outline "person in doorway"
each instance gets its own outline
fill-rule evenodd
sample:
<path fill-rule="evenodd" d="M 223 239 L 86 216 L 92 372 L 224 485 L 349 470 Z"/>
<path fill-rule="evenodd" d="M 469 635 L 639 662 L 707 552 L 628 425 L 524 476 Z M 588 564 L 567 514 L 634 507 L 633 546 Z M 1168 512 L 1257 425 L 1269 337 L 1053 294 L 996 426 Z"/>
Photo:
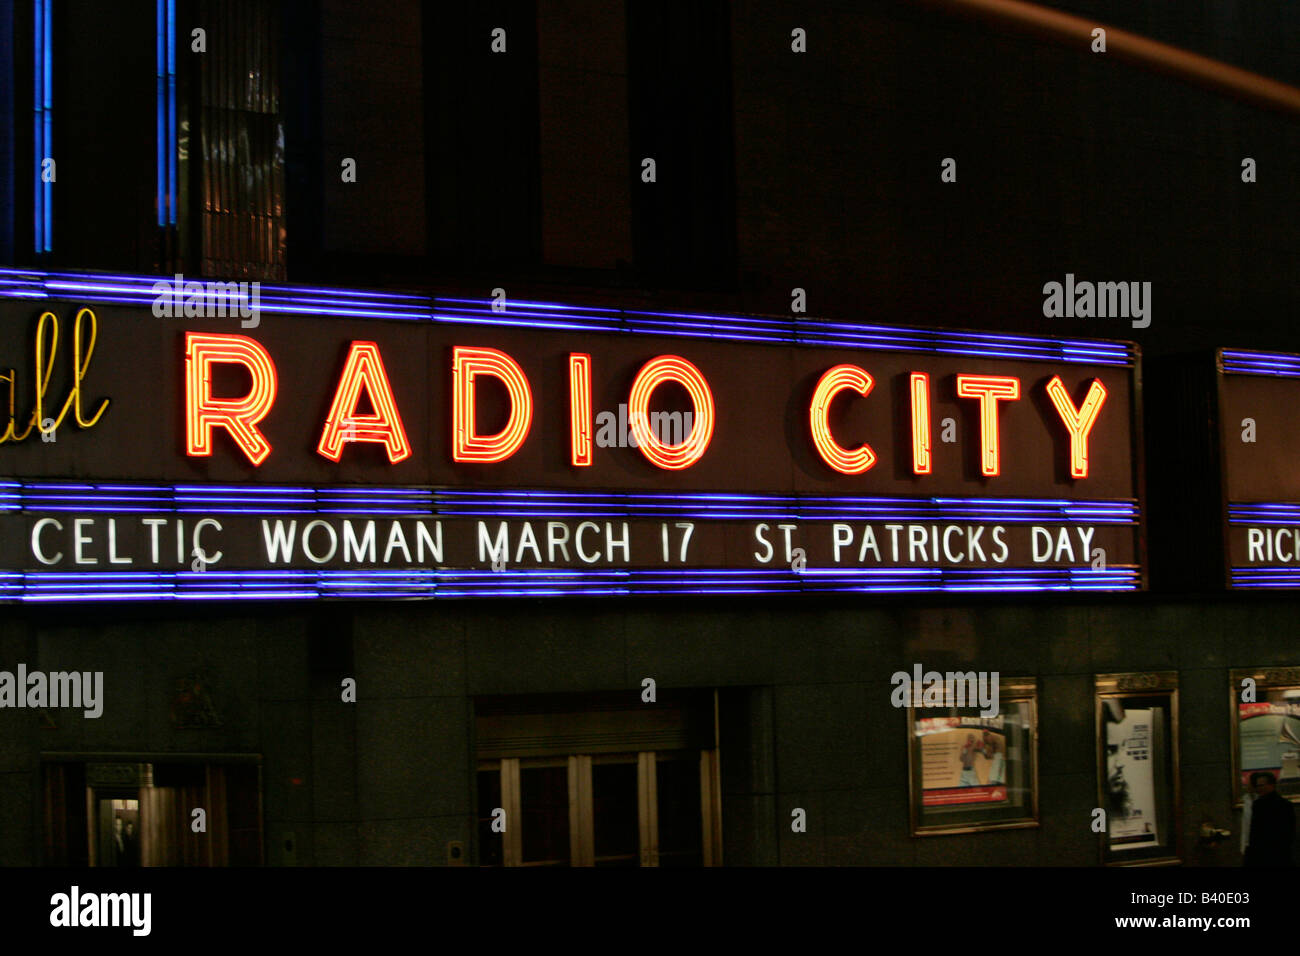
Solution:
<path fill-rule="evenodd" d="M 126 849 L 124 833 L 124 820 L 119 816 L 115 816 L 113 820 L 113 866 L 126 866 Z"/>
<path fill-rule="evenodd" d="M 1252 774 L 1250 780 L 1254 797 L 1244 858 L 1244 867 L 1289 867 L 1293 865 L 1292 847 L 1295 836 L 1295 814 L 1291 803 L 1276 791 L 1276 778 L 1272 772 L 1260 771 Z"/>
<path fill-rule="evenodd" d="M 132 819 L 125 822 L 123 838 L 124 850 L 124 858 L 121 865 L 131 867 L 138 867 L 140 862 L 138 838 L 135 832 L 135 823 Z"/>

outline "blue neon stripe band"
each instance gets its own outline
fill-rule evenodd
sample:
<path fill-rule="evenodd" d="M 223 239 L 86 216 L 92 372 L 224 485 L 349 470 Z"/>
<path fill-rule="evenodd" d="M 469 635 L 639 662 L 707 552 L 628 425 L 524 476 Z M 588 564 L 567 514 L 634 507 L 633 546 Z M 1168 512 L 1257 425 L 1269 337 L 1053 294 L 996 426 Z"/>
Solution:
<path fill-rule="evenodd" d="M 1007 569 L 1003 571 L 966 571 L 962 574 L 934 569 L 903 569 L 922 573 L 928 580 L 891 571 L 870 569 L 857 572 L 841 572 L 822 582 L 794 572 L 703 570 L 665 574 L 644 571 L 512 572 L 507 573 L 451 571 L 399 572 L 336 571 L 288 572 L 280 575 L 290 580 L 269 582 L 267 572 L 187 572 L 70 574 L 53 572 L 20 572 L 0 574 L 0 597 L 28 601 L 217 600 L 291 600 L 334 597 L 347 599 L 590 595 L 735 594 L 780 591 L 925 593 L 929 592 L 1121 591 L 1137 588 L 1137 569 L 1094 572 L 1066 569 Z"/>
<path fill-rule="evenodd" d="M 398 293 L 275 285 L 261 287 L 259 308 L 264 314 L 294 314 L 581 331 L 648 334 L 662 336 L 718 338 L 759 343 L 969 355 L 976 357 L 1134 367 L 1137 356 L 1133 346 L 1118 342 L 1067 340 L 984 333 L 812 321 L 794 317 L 657 313 L 529 302 L 509 303 L 503 312 L 493 311 L 491 302 Z M 138 307 L 153 304 L 155 282 L 172 283 L 174 277 L 0 269 L 0 298 L 69 298 Z"/>
<path fill-rule="evenodd" d="M 884 518 L 911 521 L 978 521 L 986 523 L 1075 523 L 1136 525 L 1141 517 L 1135 500 L 1071 501 L 1061 499 L 917 498 L 847 496 L 843 497 L 705 493 L 611 493 L 508 489 L 504 490 L 389 487 L 214 486 L 8 481 L 0 485 L 0 511 L 117 513 L 172 512 L 226 514 L 368 514 L 481 518 L 533 518 L 586 517 L 659 519 L 690 517 L 705 521 L 750 520 L 860 521 Z"/>

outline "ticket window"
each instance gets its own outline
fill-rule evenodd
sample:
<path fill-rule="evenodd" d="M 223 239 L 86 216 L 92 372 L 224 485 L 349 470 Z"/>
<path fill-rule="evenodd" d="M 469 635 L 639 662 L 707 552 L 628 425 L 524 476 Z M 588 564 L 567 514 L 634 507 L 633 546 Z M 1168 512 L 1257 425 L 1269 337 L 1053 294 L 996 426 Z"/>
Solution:
<path fill-rule="evenodd" d="M 600 710 L 588 701 L 548 702 L 498 702 L 479 715 L 479 758 L 477 779 L 478 859 L 483 866 L 701 866 L 721 863 L 717 749 L 714 744 L 711 693 L 707 697 L 669 702 L 655 712 L 648 709 Z M 619 741 L 657 744 L 655 749 L 614 749 Z M 561 748 L 564 743 L 602 752 L 536 753 Z"/>
<path fill-rule="evenodd" d="M 488 866 L 697 866 L 714 864 L 717 839 L 714 807 L 716 751 L 644 752 L 539 758 L 509 758 L 480 762 L 478 774 L 480 864 Z"/>

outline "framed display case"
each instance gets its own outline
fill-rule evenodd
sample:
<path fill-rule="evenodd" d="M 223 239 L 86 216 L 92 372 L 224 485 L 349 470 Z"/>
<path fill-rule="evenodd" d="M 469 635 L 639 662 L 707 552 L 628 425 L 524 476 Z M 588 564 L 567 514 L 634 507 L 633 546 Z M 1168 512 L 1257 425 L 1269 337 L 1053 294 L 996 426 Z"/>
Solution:
<path fill-rule="evenodd" d="M 1138 866 L 1180 864 L 1180 811 L 1177 671 L 1096 675 L 1095 689 L 1098 774 L 1098 808 L 1105 811 L 1104 826 L 1100 832 L 1101 859 L 1104 864 Z"/>
<path fill-rule="evenodd" d="M 1000 681 L 997 715 L 982 717 L 979 707 L 907 707 L 910 814 L 912 836 L 922 836 L 1038 826 L 1037 735 L 1037 681 L 1033 678 L 1014 678 Z"/>
<path fill-rule="evenodd" d="M 1277 779 L 1277 792 L 1292 801 L 1300 803 L 1300 667 L 1266 667 L 1232 670 L 1229 690 L 1232 736 L 1232 789 L 1235 806 L 1241 807 L 1244 793 L 1250 790 L 1249 776 L 1255 771 L 1271 771 Z"/>

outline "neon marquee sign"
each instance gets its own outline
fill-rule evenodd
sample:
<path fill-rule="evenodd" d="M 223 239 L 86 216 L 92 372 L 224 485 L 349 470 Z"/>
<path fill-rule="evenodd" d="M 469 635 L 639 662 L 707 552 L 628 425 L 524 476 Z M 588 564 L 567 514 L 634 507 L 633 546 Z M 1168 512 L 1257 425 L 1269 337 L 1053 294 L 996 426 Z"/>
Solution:
<path fill-rule="evenodd" d="M 1118 343 L 821 322 L 790 318 L 655 313 L 526 302 L 497 313 L 487 301 L 263 286 L 261 325 L 251 334 L 217 319 L 158 319 L 148 307 L 153 278 L 0 271 L 0 315 L 14 332 L 39 315 L 77 315 L 71 364 L 37 354 L 38 381 L 14 407 L 11 426 L 59 394 L 80 430 L 57 445 L 0 448 L 0 600 L 116 600 L 805 591 L 1128 590 L 1144 585 L 1135 347 Z M 634 440 L 611 448 L 594 440 L 597 415 L 625 406 Z M 669 414 L 690 423 L 671 441 L 654 424 Z M 12 333 L 0 339 L 0 366 L 11 353 Z M 81 412 L 90 393 L 107 399 Z"/>
<path fill-rule="evenodd" d="M 1293 461 L 1300 434 L 1293 411 L 1300 394 L 1300 356 L 1223 348 L 1217 355 L 1219 436 L 1224 543 L 1224 568 L 1227 586 L 1238 589 L 1300 589 L 1300 482 Z"/>

